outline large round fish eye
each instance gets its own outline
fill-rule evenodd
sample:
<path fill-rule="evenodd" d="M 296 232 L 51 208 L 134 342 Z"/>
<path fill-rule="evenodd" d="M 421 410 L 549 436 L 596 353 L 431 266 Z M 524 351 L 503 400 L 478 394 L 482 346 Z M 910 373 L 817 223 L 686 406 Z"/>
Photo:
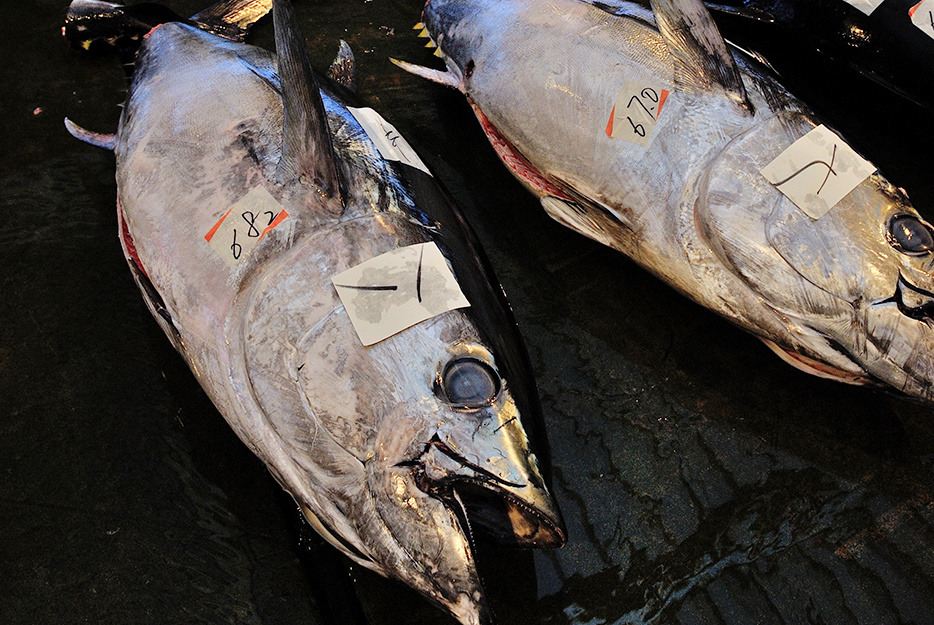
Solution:
<path fill-rule="evenodd" d="M 934 237 L 929 226 L 914 215 L 906 214 L 899 214 L 892 217 L 889 222 L 887 237 L 888 241 L 896 250 L 909 255 L 920 255 L 928 253 L 934 250 Z"/>
<path fill-rule="evenodd" d="M 490 405 L 499 393 L 501 386 L 500 377 L 492 367 L 474 358 L 468 358 L 464 357 L 453 360 L 446 365 L 441 375 L 440 384 L 444 396 L 452 405 L 469 408 L 480 408 Z"/>

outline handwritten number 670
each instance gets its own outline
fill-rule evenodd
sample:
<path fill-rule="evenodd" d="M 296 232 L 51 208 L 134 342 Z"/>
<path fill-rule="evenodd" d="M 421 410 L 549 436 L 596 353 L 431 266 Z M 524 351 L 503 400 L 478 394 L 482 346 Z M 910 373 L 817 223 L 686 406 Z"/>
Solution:
<path fill-rule="evenodd" d="M 630 99 L 626 109 L 632 108 L 633 103 L 638 104 L 645 113 L 654 121 L 656 117 L 653 111 L 655 111 L 655 106 L 647 107 L 641 98 L 644 98 L 654 104 L 658 104 L 659 98 L 658 94 L 653 88 L 645 88 L 637 95 L 633 95 Z M 634 133 L 641 137 L 646 137 L 646 132 L 644 125 L 634 122 L 632 118 L 627 115 L 627 120 L 631 125 Z"/>

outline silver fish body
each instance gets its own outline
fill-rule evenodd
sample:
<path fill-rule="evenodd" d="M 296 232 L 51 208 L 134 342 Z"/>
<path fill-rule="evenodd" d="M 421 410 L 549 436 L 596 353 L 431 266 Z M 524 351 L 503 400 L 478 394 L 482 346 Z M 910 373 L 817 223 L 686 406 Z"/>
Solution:
<path fill-rule="evenodd" d="M 526 431 L 540 415 L 526 357 L 502 294 L 463 219 L 427 173 L 385 158 L 344 101 L 351 96 L 337 86 L 319 92 L 310 72 L 290 8 L 275 6 L 278 56 L 261 49 L 229 41 L 182 24 L 168 23 L 150 32 L 142 46 L 115 142 L 121 240 L 132 270 L 152 312 L 226 420 L 291 495 L 314 527 L 330 542 L 359 564 L 408 584 L 467 624 L 487 622 L 488 616 L 472 554 L 467 517 L 497 537 L 528 546 L 558 546 L 565 540 L 561 518 L 548 492 Z M 385 253 L 429 241 L 438 245 L 471 307 L 441 313 L 370 346 L 363 346 L 331 281 L 334 275 Z M 206 237 L 225 232 L 226 215 L 236 220 L 239 234 L 211 247 Z M 222 255 L 264 232 L 250 253 L 232 260 Z M 431 273 L 420 274 L 419 288 L 430 289 Z M 256 207 L 241 203 L 258 192 Z"/>
<path fill-rule="evenodd" d="M 789 362 L 811 373 L 852 383 L 883 384 L 929 403 L 934 399 L 934 305 L 934 256 L 932 232 L 904 195 L 876 171 L 818 219 L 805 214 L 759 172 L 820 123 L 805 105 L 788 93 L 763 63 L 723 41 L 700 1 L 653 1 L 652 11 L 636 3 L 565 0 L 429 0 L 423 14 L 425 34 L 431 37 L 448 68 L 443 72 L 400 63 L 405 69 L 461 90 L 467 96 L 484 129 L 502 159 L 556 220 L 629 256 L 691 298 L 758 336 Z M 628 99 L 628 106 L 652 109 L 654 127 L 644 146 L 614 137 L 609 124 L 626 81 L 651 89 Z M 639 119 L 633 118 L 631 131 L 649 133 Z M 669 93 L 662 112 L 655 112 L 663 90 Z"/>

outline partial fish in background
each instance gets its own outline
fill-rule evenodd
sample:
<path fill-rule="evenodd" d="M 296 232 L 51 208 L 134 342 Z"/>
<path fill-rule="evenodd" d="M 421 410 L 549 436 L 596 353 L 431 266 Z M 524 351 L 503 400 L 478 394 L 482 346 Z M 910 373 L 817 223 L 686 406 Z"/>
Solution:
<path fill-rule="evenodd" d="M 820 54 L 848 67 L 927 110 L 929 114 L 934 105 L 934 0 L 777 0 L 722 0 L 708 3 L 728 40 L 763 53 L 774 63 L 778 64 L 779 58 L 787 56 L 797 62 L 805 62 L 808 54 Z M 762 49 L 764 41 L 771 42 Z"/>
<path fill-rule="evenodd" d="M 568 0 L 429 0 L 418 27 L 447 65 L 443 71 L 397 61 L 405 70 L 463 91 L 500 158 L 558 222 L 626 254 L 689 297 L 756 335 L 788 362 L 812 374 L 855 384 L 884 385 L 930 404 L 934 398 L 934 232 L 909 203 L 909 199 L 782 86 L 767 65 L 725 42 L 701 0 L 652 0 L 651 9 L 635 2 Z"/>
<path fill-rule="evenodd" d="M 133 274 L 152 313 L 236 434 L 256 453 L 322 536 L 360 565 L 405 582 L 467 625 L 491 622 L 471 547 L 471 527 L 503 542 L 532 547 L 558 547 L 566 540 L 563 522 L 544 482 L 537 455 L 546 452 L 538 400 L 525 350 L 500 286 L 461 215 L 402 137 L 373 110 L 355 105 L 353 58 L 345 43 L 328 80 L 313 73 L 290 4 L 277 0 L 273 4 L 277 55 L 183 23 L 170 21 L 148 32 L 138 54 L 128 96 L 116 135 L 96 134 L 66 122 L 75 137 L 115 150 L 120 240 Z M 238 3 L 226 3 L 216 15 L 226 16 Z"/>

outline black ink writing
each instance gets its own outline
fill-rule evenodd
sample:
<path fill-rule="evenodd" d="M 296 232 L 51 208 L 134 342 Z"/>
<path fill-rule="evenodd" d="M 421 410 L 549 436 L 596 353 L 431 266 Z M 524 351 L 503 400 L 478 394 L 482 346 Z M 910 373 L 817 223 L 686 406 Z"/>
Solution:
<path fill-rule="evenodd" d="M 237 230 L 233 228 L 233 241 L 230 247 L 234 259 L 239 259 L 242 252 L 242 245 L 238 244 L 236 240 L 237 236 Z"/>
<path fill-rule="evenodd" d="M 416 283 L 417 299 L 420 304 L 422 301 L 421 289 L 422 273 L 422 266 L 424 251 L 424 246 L 422 246 L 420 252 L 419 261 L 417 269 Z"/>
<path fill-rule="evenodd" d="M 655 106 L 647 107 L 645 103 L 641 100 L 643 96 L 652 103 L 657 103 L 659 99 L 656 91 L 650 88 L 646 88 L 641 91 L 639 95 L 633 95 L 630 99 L 626 109 L 631 108 L 634 102 L 640 106 L 651 119 L 656 120 L 655 110 Z"/>
<path fill-rule="evenodd" d="M 247 236 L 253 238 L 258 238 L 260 234 L 259 230 L 255 227 L 256 216 L 250 211 L 245 211 L 240 215 L 248 225 L 248 229 Z"/>
<path fill-rule="evenodd" d="M 640 93 L 641 96 L 646 98 L 655 103 L 658 103 L 659 99 L 659 95 L 654 89 L 650 88 L 644 88 Z"/>
<path fill-rule="evenodd" d="M 348 285 L 334 284 L 338 287 L 356 290 L 377 291 L 393 291 L 398 290 L 398 285 Z"/>
<path fill-rule="evenodd" d="M 628 115 L 626 119 L 627 119 L 633 128 L 633 132 L 641 137 L 646 137 L 646 132 L 644 126 L 641 124 L 636 124 Z"/>
<path fill-rule="evenodd" d="M 819 195 L 832 173 L 835 177 L 837 173 L 833 168 L 837 149 L 837 145 L 834 143 L 830 164 L 822 160 L 816 160 L 811 162 L 799 169 L 783 180 L 773 184 L 776 188 L 784 184 L 793 179 L 806 170 L 815 165 L 822 165 L 827 167 L 827 173 L 816 194 Z"/>

